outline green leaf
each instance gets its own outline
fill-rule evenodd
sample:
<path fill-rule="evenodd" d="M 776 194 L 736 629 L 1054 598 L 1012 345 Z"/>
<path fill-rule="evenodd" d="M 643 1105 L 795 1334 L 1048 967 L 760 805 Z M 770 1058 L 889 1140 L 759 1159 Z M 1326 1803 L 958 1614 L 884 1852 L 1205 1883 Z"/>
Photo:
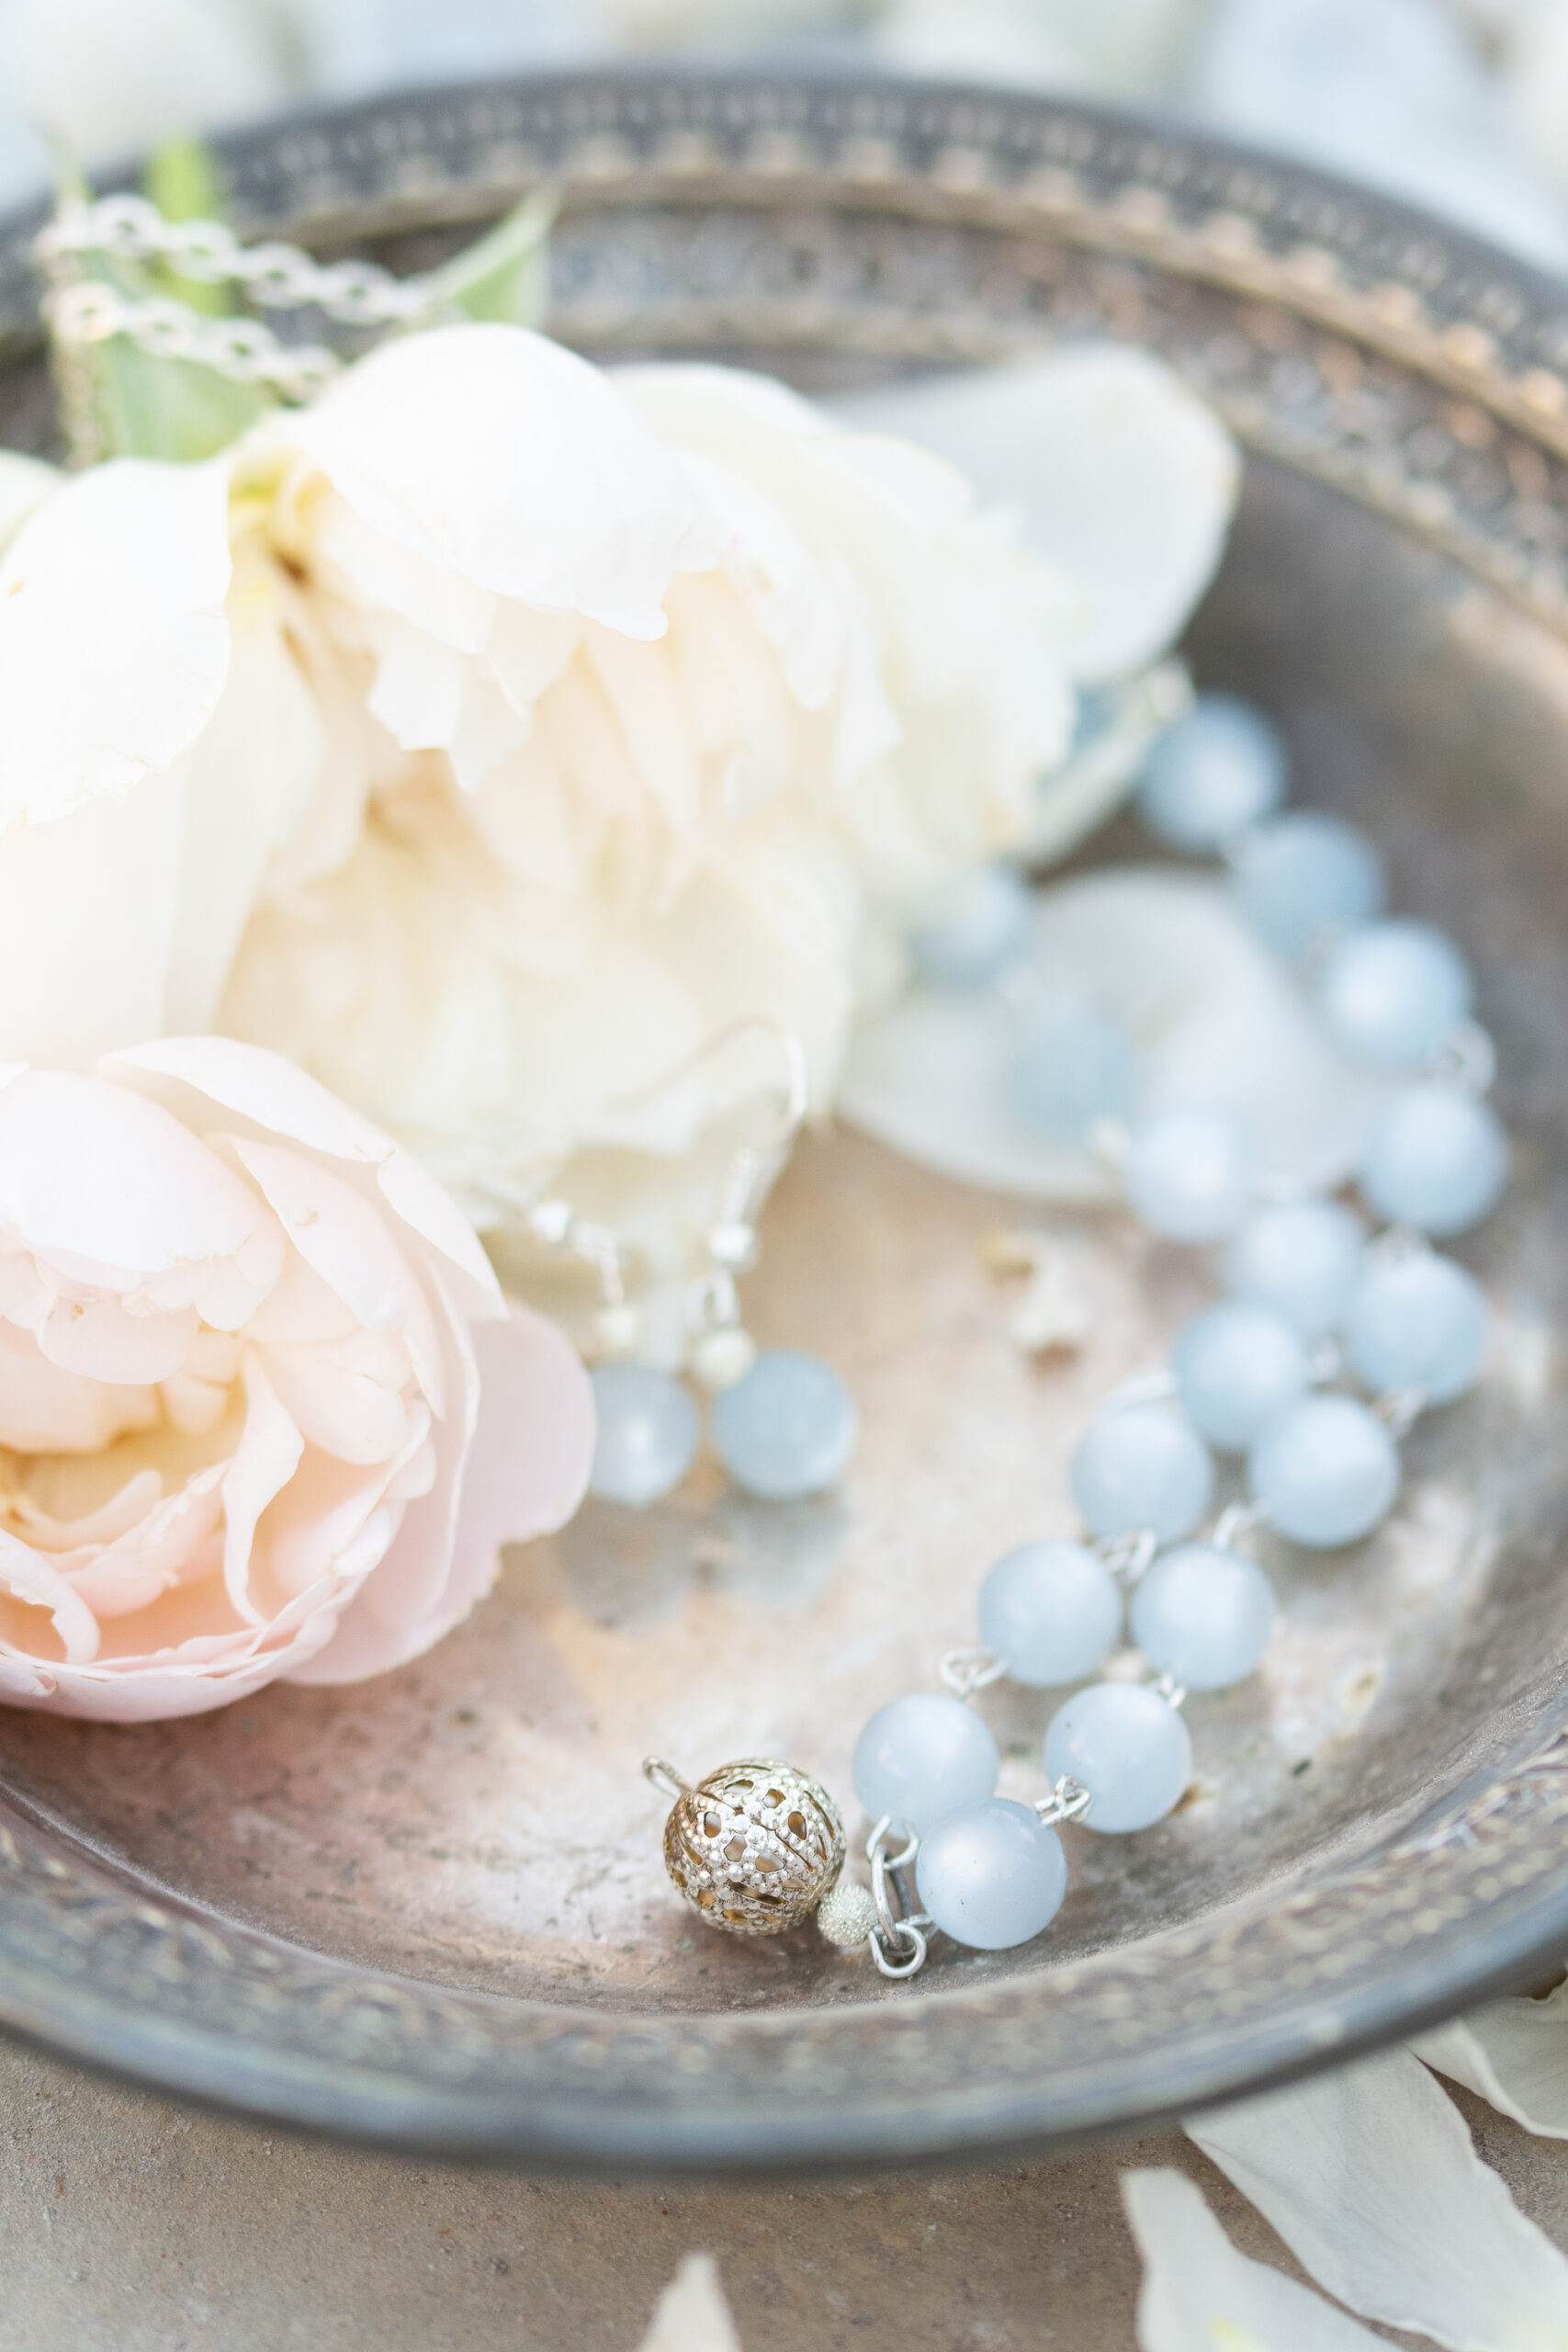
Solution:
<path fill-rule="evenodd" d="M 228 447 L 278 402 L 265 388 L 235 381 L 197 362 L 153 355 L 123 334 L 73 353 L 69 365 L 81 370 L 102 457 L 132 456 L 178 462 L 197 462 Z M 222 219 L 226 199 L 215 156 L 203 141 L 176 139 L 155 149 L 143 173 L 143 190 L 167 220 Z M 160 261 L 150 264 L 99 256 L 93 259 L 92 275 L 132 300 L 174 299 L 201 317 L 224 317 L 237 307 L 231 288 L 187 277 Z M 79 176 L 62 157 L 61 185 L 72 194 L 84 194 Z"/>
<path fill-rule="evenodd" d="M 432 317 L 457 317 L 535 326 L 543 319 L 548 298 L 548 236 L 560 203 L 558 192 L 542 188 L 534 192 L 482 237 L 431 275 Z"/>
<path fill-rule="evenodd" d="M 167 221 L 222 220 L 226 218 L 227 198 L 217 157 L 207 142 L 193 138 L 172 138 L 153 148 L 143 172 L 142 191 Z M 152 290 L 173 297 L 203 315 L 222 317 L 230 311 L 233 297 L 224 284 L 188 277 L 166 264 L 158 264 L 146 273 Z"/>

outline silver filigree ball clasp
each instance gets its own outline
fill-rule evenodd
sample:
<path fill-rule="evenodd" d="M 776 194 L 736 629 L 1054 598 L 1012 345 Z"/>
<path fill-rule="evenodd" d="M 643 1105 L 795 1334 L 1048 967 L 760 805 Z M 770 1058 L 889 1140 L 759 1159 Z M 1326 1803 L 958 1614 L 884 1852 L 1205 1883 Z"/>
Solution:
<path fill-rule="evenodd" d="M 705 1921 L 731 1934 L 750 1935 L 780 1933 L 805 1922 L 840 1877 L 846 1851 L 843 1824 L 833 1800 L 818 1783 L 793 1767 L 772 1759 L 744 1759 L 724 1765 L 690 1788 L 671 1770 L 650 1759 L 644 1772 L 676 1800 L 666 1823 L 662 1849 L 669 1876 L 681 1895 Z"/>

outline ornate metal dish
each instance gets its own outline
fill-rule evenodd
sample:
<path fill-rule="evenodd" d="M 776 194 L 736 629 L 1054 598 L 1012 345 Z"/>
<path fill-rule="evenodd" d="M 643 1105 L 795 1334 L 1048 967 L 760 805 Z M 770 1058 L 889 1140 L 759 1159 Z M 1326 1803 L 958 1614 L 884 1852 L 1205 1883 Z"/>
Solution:
<path fill-rule="evenodd" d="M 1497 1306 L 1496 1364 L 1482 1396 L 1421 1425 L 1400 1515 L 1362 1555 L 1278 1565 L 1290 1622 L 1266 1687 L 1192 1704 L 1200 1777 L 1186 1810 L 1146 1838 L 1078 1842 L 1075 1894 L 1043 1943 L 999 1958 L 944 1951 L 917 1985 L 894 1989 L 813 1939 L 705 1937 L 662 1879 L 659 1804 L 636 1769 L 650 1747 L 698 1772 L 734 1754 L 785 1755 L 846 1794 L 848 1748 L 869 1699 L 907 1688 L 966 1626 L 974 1581 L 995 1549 L 1065 1509 L 1063 1460 L 1093 1400 L 1189 1308 L 1195 1277 L 1107 1220 L 1081 1238 L 1096 1335 L 1077 1362 L 1038 1372 L 1010 1353 L 976 1238 L 1007 1208 L 921 1174 L 849 1136 L 806 1149 L 771 1209 L 754 1321 L 769 1336 L 822 1346 L 855 1381 L 867 1435 L 841 1502 L 749 1510 L 698 1477 L 651 1514 L 589 1510 L 564 1538 L 521 1555 L 469 1626 L 410 1670 L 343 1692 L 276 1689 L 214 1719 L 144 1731 L 0 1720 L 0 2018 L 62 2049 L 253 2110 L 420 2145 L 619 2166 L 862 2160 L 1033 2143 L 1190 2107 L 1407 2030 L 1535 1971 L 1568 1946 L 1568 292 L 1415 214 L 1305 173 L 1076 107 L 914 86 L 600 76 L 423 95 L 244 135 L 224 150 L 241 223 L 412 264 L 543 178 L 563 188 L 554 329 L 598 356 L 700 350 L 769 367 L 817 388 L 1105 334 L 1158 348 L 1219 403 L 1253 455 L 1233 552 L 1190 640 L 1200 673 L 1258 695 L 1292 729 L 1307 799 L 1352 808 L 1386 846 L 1400 903 L 1451 925 L 1479 965 L 1521 1172 L 1475 1256 Z M 21 223 L 0 252 L 0 431 L 36 447 L 50 430 Z M 1021 1789 L 1042 1711 L 993 1691 L 986 1699 Z"/>

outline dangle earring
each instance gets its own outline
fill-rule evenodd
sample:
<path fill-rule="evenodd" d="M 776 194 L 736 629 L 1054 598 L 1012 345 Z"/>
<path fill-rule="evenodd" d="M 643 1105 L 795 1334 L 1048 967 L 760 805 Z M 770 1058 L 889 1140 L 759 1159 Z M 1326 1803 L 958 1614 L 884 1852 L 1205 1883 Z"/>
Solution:
<path fill-rule="evenodd" d="M 734 1484 L 754 1497 L 779 1501 L 800 1499 L 834 1485 L 847 1465 L 858 1435 L 858 1409 L 842 1378 L 818 1356 L 786 1348 L 760 1351 L 742 1317 L 737 1278 L 754 1268 L 760 1250 L 755 1218 L 808 1113 L 808 1077 L 800 1040 L 766 1015 L 728 1025 L 621 1108 L 662 1093 L 742 1035 L 762 1031 L 776 1046 L 784 1068 L 773 1129 L 763 1140 L 741 1143 L 731 1159 L 702 1244 L 705 1263 L 690 1283 L 684 1305 L 684 1366 L 710 1399 L 712 1447 Z M 602 1500 L 643 1507 L 671 1492 L 690 1472 L 701 1446 L 701 1418 L 690 1387 L 677 1370 L 637 1359 L 644 1319 L 627 1291 L 626 1253 L 613 1232 L 578 1218 L 565 1201 L 538 1203 L 526 1220 L 534 1237 L 595 1267 L 601 1292 L 595 1328 L 603 1354 L 592 1370 L 599 1430 L 589 1490 Z"/>

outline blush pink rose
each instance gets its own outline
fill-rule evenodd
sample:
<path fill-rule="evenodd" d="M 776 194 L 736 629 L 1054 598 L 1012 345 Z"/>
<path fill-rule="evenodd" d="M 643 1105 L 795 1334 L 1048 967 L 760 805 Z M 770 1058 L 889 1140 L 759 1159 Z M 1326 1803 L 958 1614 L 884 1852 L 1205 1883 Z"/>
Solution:
<path fill-rule="evenodd" d="M 581 1498 L 593 1444 L 591 1391 L 576 1355 L 548 1322 L 506 1306 L 472 1231 L 442 1189 L 407 1153 L 309 1077 L 268 1051 L 223 1038 L 166 1040 L 104 1058 L 91 1075 L 14 1065 L 0 1069 L 0 1702 L 126 1723 L 185 1715 L 219 1707 L 273 1680 L 355 1681 L 420 1655 L 466 1615 L 493 1580 L 500 1544 L 559 1526 Z"/>

